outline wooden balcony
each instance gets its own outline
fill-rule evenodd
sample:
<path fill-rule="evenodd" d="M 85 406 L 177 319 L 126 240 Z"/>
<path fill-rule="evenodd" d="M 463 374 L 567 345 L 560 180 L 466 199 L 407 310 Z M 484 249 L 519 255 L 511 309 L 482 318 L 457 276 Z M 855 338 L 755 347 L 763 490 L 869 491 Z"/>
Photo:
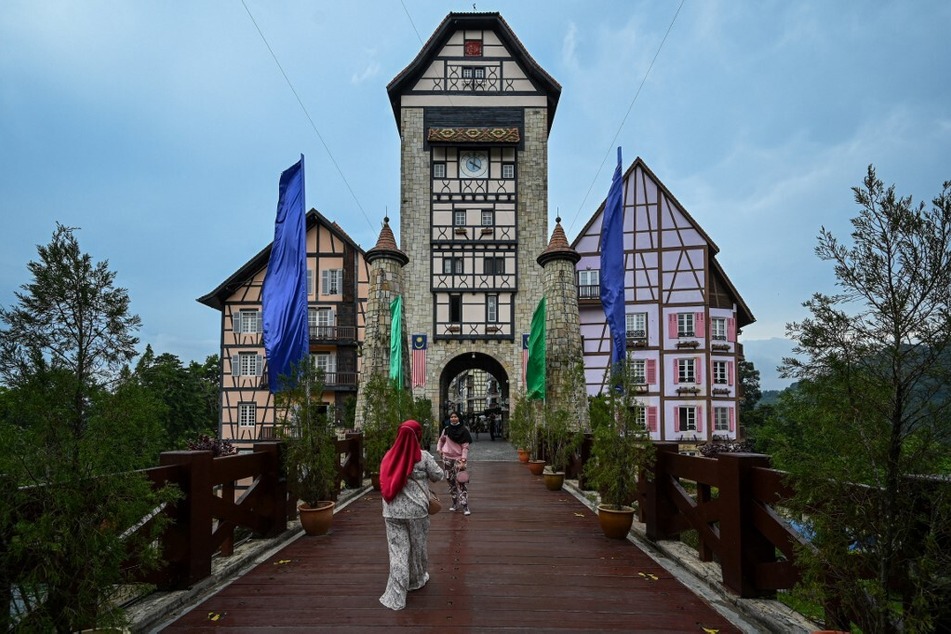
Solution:
<path fill-rule="evenodd" d="M 309 339 L 311 343 L 335 344 L 346 343 L 356 343 L 357 339 L 357 330 L 355 326 L 325 326 L 320 325 L 309 327 Z"/>
<path fill-rule="evenodd" d="M 579 304 L 601 304 L 600 293 L 600 285 L 585 285 L 578 287 L 578 298 Z"/>

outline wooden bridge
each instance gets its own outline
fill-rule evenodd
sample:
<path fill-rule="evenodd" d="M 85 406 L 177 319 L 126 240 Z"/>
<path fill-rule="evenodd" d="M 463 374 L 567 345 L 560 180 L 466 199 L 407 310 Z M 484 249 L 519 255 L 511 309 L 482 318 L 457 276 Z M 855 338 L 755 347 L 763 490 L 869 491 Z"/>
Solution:
<path fill-rule="evenodd" d="M 509 444 L 482 442 L 474 444 L 470 497 L 471 517 L 445 510 L 432 518 L 429 546 L 430 580 L 425 588 L 410 593 L 405 610 L 394 612 L 378 604 L 388 576 L 388 558 L 379 494 L 371 491 L 338 510 L 330 536 L 298 538 L 205 600 L 157 626 L 160 631 L 291 629 L 298 631 L 365 632 L 409 625 L 417 631 L 581 632 L 586 631 L 663 632 L 719 632 L 762 631 L 722 605 L 719 612 L 630 541 L 604 538 L 594 513 L 568 490 L 551 492 L 516 459 Z M 479 459 L 481 447 L 511 452 L 508 461 L 488 461 Z M 433 487 L 446 498 L 444 482 Z"/>

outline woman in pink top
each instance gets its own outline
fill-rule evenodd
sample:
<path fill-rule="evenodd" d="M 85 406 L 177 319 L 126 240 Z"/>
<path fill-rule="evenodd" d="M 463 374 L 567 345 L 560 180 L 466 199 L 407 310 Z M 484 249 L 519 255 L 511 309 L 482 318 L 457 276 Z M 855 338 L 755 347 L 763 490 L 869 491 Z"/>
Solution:
<path fill-rule="evenodd" d="M 466 426 L 461 423 L 458 412 L 452 411 L 450 415 L 450 424 L 444 428 L 437 444 L 437 451 L 441 454 L 446 472 L 452 504 L 449 510 L 461 509 L 466 516 L 470 515 L 468 500 L 467 483 L 459 481 L 458 474 L 466 470 L 469 445 L 472 441 L 470 432 Z"/>

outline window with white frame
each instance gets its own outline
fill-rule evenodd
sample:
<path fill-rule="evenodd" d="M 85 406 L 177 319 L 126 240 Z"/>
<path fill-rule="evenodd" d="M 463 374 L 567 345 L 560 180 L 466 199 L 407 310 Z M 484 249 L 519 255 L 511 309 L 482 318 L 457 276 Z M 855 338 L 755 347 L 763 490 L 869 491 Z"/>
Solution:
<path fill-rule="evenodd" d="M 515 163 L 502 163 L 502 179 L 515 179 Z"/>
<path fill-rule="evenodd" d="M 307 270 L 307 278 L 306 282 L 307 286 L 307 295 L 314 295 L 314 278 L 313 271 L 309 267 Z"/>
<path fill-rule="evenodd" d="M 318 352 L 311 355 L 312 362 L 314 368 L 323 372 L 325 377 L 325 383 L 333 383 L 333 375 L 336 371 L 336 360 L 334 354 L 325 352 Z"/>
<path fill-rule="evenodd" d="M 599 270 L 583 270 L 578 272 L 578 282 L 579 286 L 599 286 Z"/>
<path fill-rule="evenodd" d="M 725 341 L 727 338 L 727 322 L 726 318 L 716 317 L 711 318 L 711 338 L 714 340 L 720 340 Z"/>
<path fill-rule="evenodd" d="M 263 360 L 260 354 L 252 352 L 240 352 L 232 358 L 232 376 L 261 376 L 263 368 Z"/>
<path fill-rule="evenodd" d="M 432 166 L 433 170 L 433 178 L 441 179 L 446 178 L 446 162 L 434 162 Z"/>
<path fill-rule="evenodd" d="M 625 315 L 626 325 L 626 333 L 628 338 L 634 338 L 641 339 L 647 337 L 647 313 L 639 312 L 641 313 L 629 313 Z"/>
<path fill-rule="evenodd" d="M 498 321 L 498 295 L 486 295 L 486 318 L 487 322 L 494 323 Z"/>
<path fill-rule="evenodd" d="M 714 407 L 713 411 L 714 417 L 714 431 L 729 431 L 730 408 L 724 407 Z"/>
<path fill-rule="evenodd" d="M 262 329 L 262 319 L 260 310 L 239 310 L 235 326 L 235 332 L 240 333 L 260 333 Z"/>
<path fill-rule="evenodd" d="M 463 66 L 462 69 L 462 75 L 463 79 L 485 79 L 485 67 L 475 66 Z"/>
<path fill-rule="evenodd" d="M 456 226 L 466 226 L 466 210 L 455 210 L 453 213 L 453 224 Z"/>
<path fill-rule="evenodd" d="M 696 418 L 696 407 L 690 406 L 682 406 L 678 408 L 678 431 L 682 432 L 693 431 L 697 431 Z"/>
<path fill-rule="evenodd" d="M 692 358 L 687 358 L 683 359 L 678 359 L 677 363 L 678 371 L 678 383 L 696 383 L 696 361 Z"/>
<path fill-rule="evenodd" d="M 713 361 L 712 365 L 713 377 L 713 383 L 716 384 L 724 385 L 728 384 L 728 361 Z"/>
<path fill-rule="evenodd" d="M 495 223 L 495 214 L 493 210 L 482 210 L 481 215 L 481 222 L 482 226 L 493 226 Z"/>
<path fill-rule="evenodd" d="M 646 363 L 646 359 L 632 359 L 629 361 L 630 373 L 630 377 L 633 384 L 640 385 L 647 383 Z"/>
<path fill-rule="evenodd" d="M 647 408 L 643 406 L 638 405 L 633 408 L 634 418 L 634 423 L 638 428 L 647 429 Z"/>
<path fill-rule="evenodd" d="M 336 295 L 340 294 L 342 290 L 343 274 L 343 269 L 329 269 L 321 272 L 321 295 Z"/>
<path fill-rule="evenodd" d="M 254 427 L 256 423 L 256 403 L 238 403 L 238 421 L 240 427 Z"/>
<path fill-rule="evenodd" d="M 691 337 L 695 336 L 694 320 L 695 316 L 694 313 L 678 313 L 677 319 L 678 327 L 678 337 Z"/>
<path fill-rule="evenodd" d="M 332 309 L 328 307 L 319 307 L 313 310 L 314 318 L 314 323 L 310 330 L 312 336 L 319 338 L 332 338 L 334 333 L 334 315 Z"/>

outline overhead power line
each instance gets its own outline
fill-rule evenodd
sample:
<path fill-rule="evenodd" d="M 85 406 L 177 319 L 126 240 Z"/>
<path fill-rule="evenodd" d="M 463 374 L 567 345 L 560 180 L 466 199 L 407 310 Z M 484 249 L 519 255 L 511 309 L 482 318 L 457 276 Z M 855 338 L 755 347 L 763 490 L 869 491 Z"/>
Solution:
<path fill-rule="evenodd" d="M 335 158 L 332 151 L 323 138 L 289 77 L 283 68 L 280 62 L 244 0 L 241 1 L 250 19 L 284 78 L 315 134 L 324 148 L 332 163 L 343 181 L 355 203 L 363 215 L 372 231 L 376 229 L 373 225 Z"/>
<path fill-rule="evenodd" d="M 614 150 L 616 142 L 626 121 L 632 110 L 636 101 L 666 41 L 683 6 L 685 0 L 681 1 L 644 75 L 626 112 L 620 123 L 614 136 L 609 144 L 601 163 L 595 175 L 568 228 L 569 234 L 573 227 L 602 171 L 605 164 L 608 158 Z"/>

